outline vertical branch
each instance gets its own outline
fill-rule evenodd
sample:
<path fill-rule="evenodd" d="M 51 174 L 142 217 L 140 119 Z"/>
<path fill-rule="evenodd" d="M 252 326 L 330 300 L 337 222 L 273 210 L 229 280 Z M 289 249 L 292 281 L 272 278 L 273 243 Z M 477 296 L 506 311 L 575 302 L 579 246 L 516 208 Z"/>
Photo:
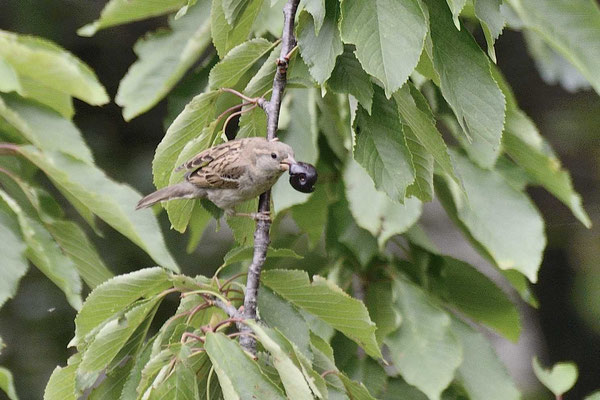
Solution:
<path fill-rule="evenodd" d="M 288 56 L 296 44 L 294 33 L 294 22 L 297 9 L 300 0 L 288 0 L 283 9 L 284 23 L 282 37 L 282 46 L 280 56 L 277 62 L 277 68 L 273 83 L 273 89 L 270 101 L 262 100 L 258 104 L 264 109 L 267 115 L 267 136 L 269 140 L 275 139 L 277 130 L 282 98 L 286 83 L 286 77 L 289 60 Z M 263 219 L 257 221 L 256 229 L 254 235 L 254 252 L 252 262 L 249 268 L 244 301 L 244 318 L 249 319 L 256 319 L 257 299 L 261 271 L 266 258 L 267 251 L 270 240 L 269 233 L 271 222 Z M 256 351 L 256 343 L 253 337 L 249 335 L 241 335 L 240 340 L 241 345 L 253 355 Z M 270 190 L 260 196 L 258 209 L 259 213 L 268 213 L 270 209 Z M 241 331 L 247 331 L 251 329 L 244 325 Z"/>

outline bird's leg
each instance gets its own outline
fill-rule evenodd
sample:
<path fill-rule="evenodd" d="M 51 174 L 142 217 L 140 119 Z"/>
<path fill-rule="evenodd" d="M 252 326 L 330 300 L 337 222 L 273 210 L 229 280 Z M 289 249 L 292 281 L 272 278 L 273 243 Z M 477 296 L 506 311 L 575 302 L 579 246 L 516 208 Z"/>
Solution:
<path fill-rule="evenodd" d="M 271 221 L 270 212 L 268 211 L 264 212 L 248 213 L 240 213 L 236 212 L 233 210 L 228 210 L 225 212 L 228 217 L 246 217 L 251 218 L 256 221 L 262 220 L 265 221 Z"/>

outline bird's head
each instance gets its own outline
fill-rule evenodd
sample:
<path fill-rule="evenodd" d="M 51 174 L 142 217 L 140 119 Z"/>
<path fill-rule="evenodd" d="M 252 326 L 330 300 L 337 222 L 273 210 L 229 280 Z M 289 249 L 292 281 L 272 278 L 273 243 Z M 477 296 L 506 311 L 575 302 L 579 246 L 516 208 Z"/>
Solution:
<path fill-rule="evenodd" d="M 277 140 L 272 141 L 265 141 L 255 148 L 254 150 L 256 154 L 256 166 L 260 169 L 266 172 L 282 172 L 288 170 L 290 166 L 297 163 L 294 157 L 294 151 L 290 146 Z"/>

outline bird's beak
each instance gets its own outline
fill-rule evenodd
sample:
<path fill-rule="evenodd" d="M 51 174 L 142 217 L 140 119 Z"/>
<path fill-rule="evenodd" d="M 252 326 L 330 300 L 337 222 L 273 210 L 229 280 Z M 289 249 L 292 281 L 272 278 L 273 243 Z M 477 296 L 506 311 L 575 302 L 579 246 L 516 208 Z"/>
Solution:
<path fill-rule="evenodd" d="M 289 170 L 290 166 L 297 163 L 297 162 L 292 156 L 288 154 L 288 155 L 285 159 L 280 162 L 280 168 L 284 171 Z"/>

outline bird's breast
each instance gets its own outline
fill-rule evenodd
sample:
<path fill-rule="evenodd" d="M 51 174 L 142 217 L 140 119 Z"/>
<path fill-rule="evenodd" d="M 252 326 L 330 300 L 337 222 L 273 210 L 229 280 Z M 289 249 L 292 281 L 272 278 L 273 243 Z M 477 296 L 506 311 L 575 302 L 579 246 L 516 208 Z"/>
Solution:
<path fill-rule="evenodd" d="M 220 208 L 227 209 L 231 208 L 243 202 L 251 199 L 257 197 L 272 187 L 281 174 L 281 172 L 271 173 L 254 173 L 250 172 L 242 175 L 238 180 L 238 188 L 234 189 L 209 189 L 207 197 Z"/>

